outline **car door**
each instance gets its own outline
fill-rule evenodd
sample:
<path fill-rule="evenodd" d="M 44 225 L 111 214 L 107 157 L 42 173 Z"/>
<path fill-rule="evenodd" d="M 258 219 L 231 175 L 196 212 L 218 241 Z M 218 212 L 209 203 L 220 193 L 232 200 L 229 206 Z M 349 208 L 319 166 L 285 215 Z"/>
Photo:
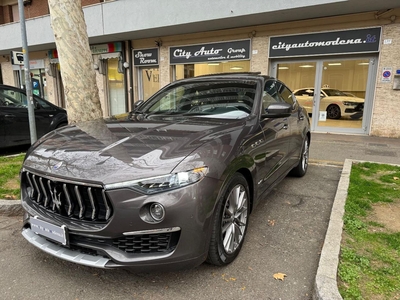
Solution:
<path fill-rule="evenodd" d="M 303 123 L 307 121 L 303 111 L 297 102 L 296 98 L 292 92 L 283 82 L 277 81 L 277 85 L 278 93 L 282 100 L 291 105 L 292 109 L 291 115 L 287 118 L 288 126 L 289 147 L 288 155 L 286 159 L 287 160 L 286 169 L 290 168 L 297 163 L 300 155 L 303 143 L 304 134 L 302 130 L 307 127 Z"/>
<path fill-rule="evenodd" d="M 283 171 L 282 167 L 288 153 L 290 138 L 289 140 L 288 122 L 287 118 L 260 118 L 260 126 L 262 129 L 264 139 L 259 146 L 262 150 L 259 159 L 264 160 L 263 168 L 259 170 L 259 192 L 262 193 L 265 191 L 282 175 Z M 268 110 L 268 106 L 272 103 L 283 102 L 283 101 L 278 92 L 277 87 L 277 81 L 273 79 L 270 79 L 265 82 L 262 100 L 262 109 L 264 114 Z"/>
<path fill-rule="evenodd" d="M 29 126 L 28 117 L 28 111 L 26 105 L 26 96 L 23 94 L 13 90 L 6 89 L 0 88 L 1 109 L 0 124 L 3 128 L 4 137 L 5 141 L 5 146 L 11 146 L 16 145 L 29 144 L 30 140 Z"/>

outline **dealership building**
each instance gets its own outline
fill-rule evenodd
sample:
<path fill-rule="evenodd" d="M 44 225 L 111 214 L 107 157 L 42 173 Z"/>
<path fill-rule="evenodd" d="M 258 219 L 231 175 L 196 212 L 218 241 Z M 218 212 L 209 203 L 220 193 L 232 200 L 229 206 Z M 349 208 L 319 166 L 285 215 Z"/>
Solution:
<path fill-rule="evenodd" d="M 268 1 L 256 0 L 204 1 L 82 0 L 92 56 L 104 117 L 129 112 L 138 100 L 146 100 L 160 88 L 175 80 L 208 74 L 238 72 L 258 72 L 276 77 L 284 82 L 295 92 L 298 99 L 308 101 L 313 132 L 370 135 L 386 137 L 400 137 L 400 0 L 328 0 Z M 31 76 L 39 83 L 33 92 L 61 107 L 65 107 L 65 98 L 58 56 L 51 27 L 47 0 L 24 0 Z M 17 0 L 0 0 L 0 83 L 16 86 L 23 84 L 24 72 L 22 63 L 17 55 L 22 46 Z M 343 113 L 337 118 L 330 118 L 329 109 L 335 105 L 344 107 L 355 100 L 363 103 L 354 114 L 348 116 Z M 340 91 L 342 96 L 329 95 L 330 90 Z"/>

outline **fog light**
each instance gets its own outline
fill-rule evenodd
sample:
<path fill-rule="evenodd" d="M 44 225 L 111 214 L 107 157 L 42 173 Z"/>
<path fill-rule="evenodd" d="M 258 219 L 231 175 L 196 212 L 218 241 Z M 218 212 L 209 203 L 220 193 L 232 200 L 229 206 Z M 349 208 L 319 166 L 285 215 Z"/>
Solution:
<path fill-rule="evenodd" d="M 150 214 L 153 219 L 158 222 L 162 221 L 164 219 L 165 215 L 165 210 L 163 206 L 161 204 L 157 203 L 152 203 L 150 207 Z"/>

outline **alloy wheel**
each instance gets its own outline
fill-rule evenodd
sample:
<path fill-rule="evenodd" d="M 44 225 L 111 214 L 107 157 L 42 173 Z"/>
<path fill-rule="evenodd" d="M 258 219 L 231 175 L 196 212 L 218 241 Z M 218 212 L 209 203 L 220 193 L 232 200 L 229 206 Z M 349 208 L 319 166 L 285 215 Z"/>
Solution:
<path fill-rule="evenodd" d="M 223 247 L 224 247 L 226 253 L 230 254 L 236 251 L 237 248 L 239 247 L 244 236 L 247 224 L 248 208 L 248 201 L 246 191 L 242 185 L 238 184 L 231 191 L 228 197 L 224 206 L 224 211 L 222 215 L 221 230 Z"/>

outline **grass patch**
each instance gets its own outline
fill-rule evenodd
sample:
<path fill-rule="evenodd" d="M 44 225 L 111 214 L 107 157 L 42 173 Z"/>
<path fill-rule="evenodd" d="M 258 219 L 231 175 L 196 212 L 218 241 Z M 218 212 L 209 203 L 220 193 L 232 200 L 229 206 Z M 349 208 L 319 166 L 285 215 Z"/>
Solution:
<path fill-rule="evenodd" d="M 22 153 L 21 155 L 9 157 L 0 157 L 0 199 L 20 199 L 20 187 L 19 172 L 21 168 L 24 156 Z"/>
<path fill-rule="evenodd" d="M 400 299 L 400 217 L 400 168 L 395 166 L 370 163 L 353 163 L 350 179 L 350 183 L 345 207 L 344 222 L 344 228 L 338 272 L 338 286 L 343 299 Z"/>

